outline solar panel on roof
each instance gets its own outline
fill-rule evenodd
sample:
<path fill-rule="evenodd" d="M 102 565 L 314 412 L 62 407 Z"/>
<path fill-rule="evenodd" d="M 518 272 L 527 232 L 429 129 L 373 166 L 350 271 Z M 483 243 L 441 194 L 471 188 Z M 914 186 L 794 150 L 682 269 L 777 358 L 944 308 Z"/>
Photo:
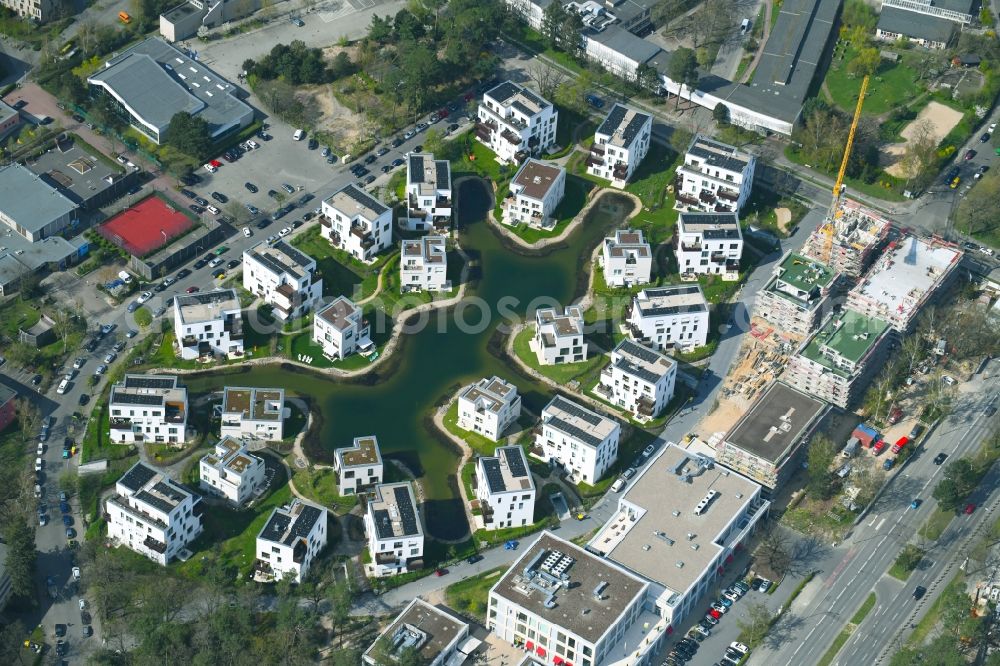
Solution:
<path fill-rule="evenodd" d="M 290 517 L 279 510 L 275 510 L 269 520 L 260 534 L 261 538 L 274 542 L 278 542 L 286 530 L 290 521 Z"/>
<path fill-rule="evenodd" d="M 412 535 L 418 532 L 416 512 L 410 498 L 409 488 L 405 487 L 395 487 L 394 493 L 405 535 Z"/>
<path fill-rule="evenodd" d="M 506 491 L 506 487 L 504 483 L 499 461 L 495 458 L 482 458 L 482 466 L 486 476 L 486 480 L 491 491 L 493 493 Z"/>
<path fill-rule="evenodd" d="M 519 92 L 521 88 L 509 80 L 498 85 L 489 91 L 487 95 L 497 101 L 503 103 Z"/>
<path fill-rule="evenodd" d="M 321 515 L 321 511 L 317 508 L 309 505 L 304 505 L 292 526 L 289 534 L 285 541 L 286 545 L 290 545 L 299 537 L 306 539 Z"/>
<path fill-rule="evenodd" d="M 528 475 L 524 463 L 523 455 L 519 447 L 515 448 L 507 448 L 503 449 L 509 469 L 514 477 L 524 477 Z"/>
<path fill-rule="evenodd" d="M 450 188 L 450 166 L 448 161 L 444 160 L 439 160 L 435 162 L 436 168 L 436 188 L 442 190 Z"/>
<path fill-rule="evenodd" d="M 168 389 L 175 387 L 175 377 L 168 377 L 141 375 L 126 375 L 125 380 L 125 388 L 132 388 Z"/>
<path fill-rule="evenodd" d="M 136 499 L 153 507 L 165 513 L 169 513 L 173 509 L 175 505 L 144 490 L 136 494 Z"/>
<path fill-rule="evenodd" d="M 622 134 L 624 145 L 629 145 L 638 134 L 649 117 L 644 114 L 637 114 L 632 117 Z"/>
<path fill-rule="evenodd" d="M 146 405 L 148 406 L 161 405 L 163 401 L 163 395 L 139 394 L 127 393 L 115 391 L 112 397 L 112 403 L 119 404 Z"/>
<path fill-rule="evenodd" d="M 423 156 L 414 154 L 409 156 L 409 166 L 411 181 L 414 182 L 423 182 Z"/>
<path fill-rule="evenodd" d="M 612 135 L 617 129 L 626 115 L 627 111 L 626 107 L 616 104 L 612 109 L 598 130 L 600 134 Z"/>
<path fill-rule="evenodd" d="M 302 277 L 298 273 L 275 257 L 271 255 L 259 252 L 254 252 L 253 255 L 256 260 L 267 267 L 272 272 L 280 275 L 286 273 L 296 278 Z"/>
<path fill-rule="evenodd" d="M 623 352 L 636 357 L 648 363 L 655 363 L 661 358 L 658 354 L 628 339 L 624 339 L 619 345 L 619 349 Z"/>
<path fill-rule="evenodd" d="M 158 472 L 140 462 L 131 468 L 118 482 L 130 490 L 135 491 L 141 488 L 153 478 Z"/>
<path fill-rule="evenodd" d="M 304 266 L 308 265 L 311 261 L 311 259 L 289 244 L 282 240 L 280 240 L 272 247 L 288 256 L 293 261 L 299 265 Z"/>
<path fill-rule="evenodd" d="M 603 419 L 599 416 L 568 401 L 558 396 L 554 399 L 553 406 L 573 416 L 581 419 L 593 425 L 597 425 L 601 423 Z"/>
<path fill-rule="evenodd" d="M 390 209 L 369 195 L 352 183 L 345 187 L 343 191 L 349 196 L 361 205 L 371 209 L 378 215 L 380 215 Z"/>
<path fill-rule="evenodd" d="M 388 539 L 394 536 L 388 510 L 380 509 L 380 510 L 373 510 L 375 527 L 380 539 Z"/>
<path fill-rule="evenodd" d="M 581 441 L 594 447 L 599 446 L 602 440 L 588 432 L 557 417 L 551 417 L 549 422 L 552 426 Z"/>

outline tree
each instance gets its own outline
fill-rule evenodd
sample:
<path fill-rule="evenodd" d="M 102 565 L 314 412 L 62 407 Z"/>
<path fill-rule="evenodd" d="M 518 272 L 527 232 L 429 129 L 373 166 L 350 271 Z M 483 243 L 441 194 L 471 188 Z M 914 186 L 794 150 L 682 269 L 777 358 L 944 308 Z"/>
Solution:
<path fill-rule="evenodd" d="M 872 76 L 876 73 L 881 62 L 881 57 L 877 48 L 867 47 L 859 50 L 855 58 L 850 61 L 847 66 L 848 73 L 857 77 Z"/>
<path fill-rule="evenodd" d="M 28 524 L 21 512 L 16 512 L 12 515 L 6 516 L 2 529 L 3 538 L 7 548 L 5 567 L 10 580 L 11 593 L 14 597 L 33 598 L 35 591 L 33 576 L 35 568 L 36 553 L 35 546 L 35 532 L 34 527 Z"/>
<path fill-rule="evenodd" d="M 751 645 L 756 644 L 763 640 L 770 628 L 773 617 L 771 612 L 763 602 L 757 601 L 752 601 L 746 608 L 746 615 L 737 619 L 737 625 L 741 632 L 741 636 L 745 637 Z"/>
<path fill-rule="evenodd" d="M 44 295 L 45 291 L 41 284 L 42 276 L 35 272 L 31 272 L 22 276 L 18 285 L 19 293 L 18 291 L 19 299 L 23 302 L 27 302 L 35 300 Z"/>
<path fill-rule="evenodd" d="M 787 536 L 772 524 L 764 534 L 758 547 L 757 553 L 772 571 L 786 571 L 791 561 L 791 555 Z"/>
<path fill-rule="evenodd" d="M 660 79 L 659 74 L 655 68 L 645 63 L 639 65 L 637 69 L 636 82 L 639 87 L 643 90 L 652 91 L 657 91 L 660 87 Z"/>
<path fill-rule="evenodd" d="M 441 132 L 435 128 L 431 128 L 426 131 L 424 141 L 424 151 L 426 152 L 435 154 L 435 156 L 442 155 L 444 150 L 444 144 Z"/>
<path fill-rule="evenodd" d="M 539 60 L 535 59 L 528 66 L 527 70 L 528 74 L 535 83 L 543 97 L 551 100 L 555 95 L 556 91 L 563 83 L 567 78 L 566 74 L 561 70 L 548 66 Z"/>
<path fill-rule="evenodd" d="M 838 447 L 830 437 L 824 433 L 814 435 L 809 445 L 808 456 L 809 491 L 819 498 L 824 500 L 828 499 L 833 495 L 835 488 L 835 479 L 830 468 L 838 451 Z"/>
<path fill-rule="evenodd" d="M 329 615 L 334 631 L 338 636 L 340 646 L 343 647 L 343 634 L 341 630 L 350 618 L 350 613 L 353 596 L 352 592 L 348 583 L 343 581 L 339 581 L 328 589 L 328 597 L 331 603 L 331 611 Z"/>
<path fill-rule="evenodd" d="M 178 112 L 172 117 L 164 136 L 164 142 L 189 156 L 200 160 L 207 156 L 212 144 L 207 122 L 199 116 L 193 116 L 187 112 Z"/>
<path fill-rule="evenodd" d="M 713 110 L 713 118 L 720 127 L 723 126 L 729 125 L 730 121 L 729 110 L 725 103 L 719 102 Z"/>
<path fill-rule="evenodd" d="M 242 225 L 249 221 L 250 217 L 249 212 L 244 204 L 231 198 L 224 206 L 224 211 L 226 215 L 232 218 L 237 225 Z"/>
<path fill-rule="evenodd" d="M 23 642 L 28 633 L 20 619 L 9 622 L 0 623 L 0 662 L 10 664 L 17 664 L 20 666 L 25 666 L 24 655 Z"/>
<path fill-rule="evenodd" d="M 375 13 L 372 17 L 368 33 L 368 39 L 372 40 L 383 45 L 388 42 L 392 33 L 392 24 L 390 16 L 380 17 Z"/>
<path fill-rule="evenodd" d="M 950 463 L 945 467 L 942 479 L 935 488 L 932 495 L 938 502 L 942 509 L 947 511 L 956 509 L 964 502 L 966 498 L 978 484 L 980 477 L 974 463 L 967 458 L 961 458 Z"/>
<path fill-rule="evenodd" d="M 936 177 L 940 158 L 937 147 L 938 141 L 934 126 L 930 121 L 925 119 L 915 124 L 907 140 L 903 156 L 900 162 L 901 171 L 914 187 L 920 189 L 927 186 Z"/>
<path fill-rule="evenodd" d="M 152 316 L 148 308 L 144 307 L 140 307 L 133 313 L 134 320 L 137 325 L 143 328 L 149 327 L 152 322 Z"/>
<path fill-rule="evenodd" d="M 902 342 L 900 351 L 907 368 L 906 375 L 912 374 L 914 370 L 924 357 L 925 353 L 924 342 L 918 334 L 913 334 L 906 337 Z"/>
<path fill-rule="evenodd" d="M 1000 206 L 995 205 L 1000 197 L 1000 171 L 990 171 L 981 179 L 979 183 L 966 194 L 958 208 L 955 215 L 955 223 L 957 228 L 970 235 L 988 234 L 1000 229 Z"/>
<path fill-rule="evenodd" d="M 924 556 L 924 550 L 913 544 L 906 544 L 901 550 L 897 556 L 895 563 L 897 566 L 907 572 L 915 570 Z"/>
<path fill-rule="evenodd" d="M 668 67 L 668 77 L 678 85 L 677 100 L 675 108 L 679 107 L 679 101 L 685 85 L 690 88 L 696 85 L 698 81 L 698 66 L 694 51 L 689 48 L 683 47 L 679 47 L 674 53 L 669 62 Z"/>
<path fill-rule="evenodd" d="M 541 33 L 550 48 L 557 48 L 561 38 L 561 32 L 565 23 L 569 16 L 569 12 L 561 2 L 552 2 L 549 6 L 544 9 L 541 25 Z"/>

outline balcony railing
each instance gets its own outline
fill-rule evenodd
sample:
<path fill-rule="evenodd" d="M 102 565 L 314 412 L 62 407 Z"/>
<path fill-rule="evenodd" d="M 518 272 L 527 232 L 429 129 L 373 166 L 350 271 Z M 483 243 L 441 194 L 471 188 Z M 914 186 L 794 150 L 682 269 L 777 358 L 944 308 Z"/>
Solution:
<path fill-rule="evenodd" d="M 588 157 L 586 161 L 586 167 L 597 166 L 603 166 L 604 160 L 600 158 L 594 157 Z"/>
<path fill-rule="evenodd" d="M 724 189 L 719 189 L 716 193 L 719 198 L 730 201 L 734 202 L 738 201 L 739 197 L 738 193 L 734 192 Z"/>
<path fill-rule="evenodd" d="M 682 251 L 699 252 L 703 249 L 701 244 L 688 244 L 682 242 L 680 245 Z"/>
<path fill-rule="evenodd" d="M 321 226 L 332 229 L 332 221 L 324 215 L 321 215 L 319 219 Z"/>
<path fill-rule="evenodd" d="M 161 554 L 166 553 L 167 545 L 155 539 L 150 536 L 147 536 L 143 543 L 144 546 L 152 550 Z"/>
<path fill-rule="evenodd" d="M 638 413 L 649 417 L 653 416 L 655 405 L 655 403 L 647 397 L 640 397 L 637 401 L 637 409 Z"/>
<path fill-rule="evenodd" d="M 602 158 L 605 154 L 605 149 L 597 144 L 593 144 L 590 149 L 592 154 L 596 156 L 601 156 Z"/>
<path fill-rule="evenodd" d="M 521 145 L 521 137 L 513 132 L 509 130 L 505 130 L 501 133 L 501 137 L 513 145 Z"/>
<path fill-rule="evenodd" d="M 200 341 L 193 335 L 188 335 L 181 338 L 181 345 L 184 347 L 193 347 L 198 346 Z"/>
<path fill-rule="evenodd" d="M 376 553 L 375 558 L 376 564 L 383 565 L 396 565 L 398 562 L 395 552 L 390 553 Z"/>
<path fill-rule="evenodd" d="M 111 417 L 109 420 L 110 430 L 131 430 L 132 426 L 131 418 Z"/>
<path fill-rule="evenodd" d="M 242 318 L 239 314 L 230 318 L 225 321 L 223 329 L 228 335 L 230 339 L 237 340 L 243 338 L 242 323 Z"/>
<path fill-rule="evenodd" d="M 619 162 L 613 169 L 613 174 L 616 178 L 623 179 L 627 177 L 628 173 L 628 164 L 623 162 Z"/>
<path fill-rule="evenodd" d="M 679 192 L 676 195 L 676 200 L 680 203 L 689 206 L 697 206 L 701 204 L 697 199 L 686 194 Z"/>
<path fill-rule="evenodd" d="M 363 248 L 368 248 L 373 246 L 375 242 L 370 232 L 359 226 L 351 226 L 350 233 L 358 239 Z"/>
<path fill-rule="evenodd" d="M 704 203 L 711 204 L 715 203 L 716 199 L 715 195 L 711 192 L 707 190 L 701 190 L 699 193 L 699 200 Z"/>

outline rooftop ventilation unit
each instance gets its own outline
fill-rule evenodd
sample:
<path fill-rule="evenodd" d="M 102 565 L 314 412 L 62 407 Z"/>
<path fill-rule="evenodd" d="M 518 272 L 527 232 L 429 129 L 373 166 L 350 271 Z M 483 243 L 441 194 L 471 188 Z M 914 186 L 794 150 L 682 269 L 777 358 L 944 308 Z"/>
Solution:
<path fill-rule="evenodd" d="M 602 581 L 596 586 L 593 592 L 594 599 L 600 600 L 604 597 L 602 595 L 609 585 L 608 581 Z"/>
<path fill-rule="evenodd" d="M 709 491 L 706 495 L 695 507 L 694 514 L 698 516 L 702 515 L 705 511 L 710 503 L 719 495 L 719 492 L 713 489 Z"/>
<path fill-rule="evenodd" d="M 683 568 L 684 566 L 684 562 L 679 560 L 675 563 L 675 566 L 679 569 Z"/>
<path fill-rule="evenodd" d="M 681 512 L 680 511 L 675 509 L 676 510 L 672 511 L 672 515 L 675 517 L 679 517 L 681 514 Z"/>
<path fill-rule="evenodd" d="M 653 535 L 669 544 L 670 546 L 674 545 L 675 541 L 671 538 L 663 531 L 655 530 Z"/>

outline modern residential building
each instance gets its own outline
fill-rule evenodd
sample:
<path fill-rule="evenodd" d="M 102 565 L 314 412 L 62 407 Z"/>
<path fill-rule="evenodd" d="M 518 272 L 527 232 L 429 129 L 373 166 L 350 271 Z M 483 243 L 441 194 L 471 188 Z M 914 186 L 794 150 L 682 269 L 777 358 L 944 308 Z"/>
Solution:
<path fill-rule="evenodd" d="M 587 162 L 587 173 L 609 181 L 613 187 L 623 188 L 632 177 L 639 165 L 646 156 L 650 148 L 652 127 L 652 116 L 616 103 L 596 131 Z"/>
<path fill-rule="evenodd" d="M 53 16 L 59 5 L 55 0 L 0 0 L 0 6 L 7 8 L 22 18 L 32 19 L 37 22 L 42 23 L 49 21 Z"/>
<path fill-rule="evenodd" d="M 406 573 L 423 567 L 424 532 L 411 482 L 376 484 L 367 504 L 364 523 L 372 562 L 366 566 L 369 576 L 378 577 Z"/>
<path fill-rule="evenodd" d="M 617 459 L 620 430 L 620 424 L 610 418 L 598 414 L 560 396 L 555 396 L 543 410 L 540 423 L 535 432 L 535 447 L 532 454 L 553 465 L 561 465 L 576 483 L 582 482 L 592 485 L 600 480 Z"/>
<path fill-rule="evenodd" d="M 254 110 L 240 98 L 241 93 L 235 86 L 209 69 L 202 63 L 158 37 L 150 37 L 109 58 L 102 68 L 87 78 L 92 94 L 107 98 L 112 109 L 126 122 L 157 144 L 161 144 L 170 122 L 177 113 L 185 112 L 205 121 L 210 139 L 218 142 L 236 133 L 253 122 Z"/>
<path fill-rule="evenodd" d="M 683 165 L 678 167 L 675 185 L 677 193 L 675 208 L 682 211 L 721 212 L 739 212 L 749 197 L 752 189 L 756 160 L 753 155 L 700 134 L 696 134 L 686 152 Z"/>
<path fill-rule="evenodd" d="M 450 291 L 452 287 L 451 282 L 447 277 L 447 245 L 445 236 L 437 235 L 429 235 L 416 239 L 402 240 L 400 264 L 400 288 L 402 292 L 415 291 Z"/>
<path fill-rule="evenodd" d="M 410 153 L 407 159 L 406 185 L 407 215 L 399 219 L 400 226 L 409 230 L 420 231 L 432 229 L 446 233 L 450 226 L 452 211 L 452 195 L 450 162 L 446 160 L 435 160 L 433 153 Z"/>
<path fill-rule="evenodd" d="M 651 246 L 645 241 L 642 230 L 617 229 L 613 237 L 605 237 L 599 259 L 605 282 L 610 287 L 628 287 L 649 283 L 651 279 L 653 258 Z"/>
<path fill-rule="evenodd" d="M 236 505 L 240 506 L 266 488 L 265 465 L 263 459 L 247 451 L 246 443 L 228 436 L 224 436 L 216 443 L 214 452 L 206 454 L 200 461 L 199 470 L 200 487 L 204 492 L 220 496 Z"/>
<path fill-rule="evenodd" d="M 366 490 L 384 481 L 384 468 L 376 435 L 355 438 L 351 447 L 336 449 L 334 460 L 334 467 L 338 480 L 338 494 L 345 496 L 357 494 Z"/>
<path fill-rule="evenodd" d="M 964 25 L 969 25 L 974 19 L 972 12 L 974 0 L 883 0 L 875 33 L 878 39 L 892 42 L 903 39 L 931 49 L 945 49 Z"/>
<path fill-rule="evenodd" d="M 262 5 L 261 0 L 224 0 L 213 2 L 202 0 L 187 0 L 183 3 L 159 15 L 159 31 L 162 37 L 170 42 L 174 42 L 196 36 L 202 27 L 209 29 L 218 27 L 249 15 L 260 9 Z"/>
<path fill-rule="evenodd" d="M 845 409 L 854 404 L 862 396 L 870 381 L 888 358 L 894 335 L 890 325 L 883 320 L 864 316 L 847 308 L 830 316 L 812 336 L 804 340 L 796 353 L 788 359 L 782 379 L 797 389 Z"/>
<path fill-rule="evenodd" d="M 469 625 L 461 619 L 424 601 L 416 596 L 364 652 L 362 659 L 367 666 L 391 666 L 399 663 L 409 654 L 414 654 L 420 664 L 428 666 L 451 666 L 466 663 L 472 650 L 467 645 L 469 638 Z M 479 646 L 479 641 L 475 639 L 475 646 Z"/>
<path fill-rule="evenodd" d="M 851 280 L 859 278 L 877 257 L 892 226 L 891 222 L 880 213 L 848 198 L 841 198 L 835 211 L 827 217 L 826 221 L 812 232 L 803 245 L 801 254 L 827 265 L 834 271 Z"/>
<path fill-rule="evenodd" d="M 116 443 L 150 442 L 155 443 L 183 443 L 186 439 L 186 428 L 188 413 L 187 389 L 181 386 L 177 376 L 126 374 L 123 380 L 112 386 L 109 401 L 109 438 Z"/>
<path fill-rule="evenodd" d="M 458 398 L 458 426 L 462 429 L 475 432 L 495 442 L 500 440 L 504 431 L 521 416 L 521 401 L 516 386 L 495 375 L 489 378 L 484 378 L 464 388 Z"/>
<path fill-rule="evenodd" d="M 773 491 L 798 469 L 810 438 L 820 425 L 830 409 L 827 403 L 807 395 L 779 381 L 775 381 L 763 391 L 751 407 L 724 437 L 716 451 L 716 461 Z"/>
<path fill-rule="evenodd" d="M 634 297 L 626 312 L 625 329 L 633 340 L 659 350 L 673 347 L 686 351 L 707 344 L 709 317 L 708 304 L 698 283 L 644 289 Z"/>
<path fill-rule="evenodd" d="M 531 345 L 540 364 L 546 365 L 581 362 L 587 359 L 588 345 L 583 335 L 583 310 L 577 306 L 567 306 L 561 316 L 555 308 L 544 308 L 536 310 L 536 326 Z"/>
<path fill-rule="evenodd" d="M 35 243 L 60 233 L 68 227 L 79 224 L 77 205 L 53 186 L 27 168 L 15 162 L 0 168 L 0 222 L 30 242 Z"/>
<path fill-rule="evenodd" d="M 830 297 L 839 277 L 830 266 L 796 253 L 788 252 L 775 267 L 773 277 L 758 294 L 753 313 L 785 332 L 803 336 L 808 335 L 817 328 L 822 320 L 831 310 Z"/>
<path fill-rule="evenodd" d="M 678 217 L 676 254 L 680 273 L 689 277 L 698 274 L 708 274 L 721 275 L 724 280 L 737 280 L 739 276 L 740 262 L 744 244 L 738 216 L 732 212 L 713 213 L 681 212 Z"/>
<path fill-rule="evenodd" d="M 324 355 L 333 360 L 340 360 L 354 353 L 368 353 L 375 348 L 370 336 L 370 325 L 363 317 L 363 311 L 345 296 L 339 296 L 331 302 L 317 311 L 313 323 L 312 341 L 322 347 Z"/>
<path fill-rule="evenodd" d="M 905 334 L 911 331 L 922 308 L 932 300 L 935 294 L 948 280 L 960 263 L 963 253 L 953 244 L 937 238 L 920 238 L 907 235 L 900 240 L 891 242 L 862 280 L 849 292 L 845 306 L 867 316 L 885 320 L 898 332 Z"/>
<path fill-rule="evenodd" d="M 648 420 L 659 416 L 673 397 L 676 383 L 677 363 L 665 355 L 625 338 L 611 352 L 611 361 L 601 373 L 599 382 L 594 388 L 594 392 L 602 398 L 633 413 L 636 420 Z"/>
<path fill-rule="evenodd" d="M 392 209 L 352 183 L 345 186 L 323 201 L 321 207 L 320 228 L 321 236 L 326 239 L 336 248 L 342 249 L 361 261 L 371 262 L 378 253 L 388 248 L 392 243 Z"/>
<path fill-rule="evenodd" d="M 289 579 L 295 583 L 301 583 L 308 575 L 312 562 L 327 544 L 327 509 L 296 498 L 288 505 L 275 508 L 256 539 L 255 577 L 261 580 L 278 580 Z"/>
<path fill-rule="evenodd" d="M 649 665 L 668 640 L 669 622 L 651 610 L 650 583 L 617 564 L 545 531 L 527 547 L 489 592 L 486 626 L 500 638 L 531 655 L 529 663 L 599 666 Z"/>
<path fill-rule="evenodd" d="M 191 492 L 164 474 L 139 460 L 117 481 L 114 494 L 105 501 L 105 512 L 109 540 L 132 550 L 164 566 L 177 557 L 184 557 L 184 549 L 203 531 L 201 497 Z"/>
<path fill-rule="evenodd" d="M 314 305 L 322 296 L 322 279 L 316 276 L 317 265 L 315 260 L 282 240 L 272 244 L 263 241 L 243 252 L 243 265 L 242 276 L 244 288 L 271 306 L 274 316 L 281 321 L 286 321 L 304 316 L 313 309 Z"/>
<path fill-rule="evenodd" d="M 671 627 L 675 627 L 693 612 L 702 613 L 706 596 L 730 568 L 737 552 L 746 547 L 759 521 L 769 512 L 769 502 L 763 498 L 761 485 L 717 465 L 709 458 L 669 443 L 638 475 L 618 501 L 617 513 L 597 533 L 586 546 L 587 551 L 594 553 L 649 582 L 646 606 Z"/>
<path fill-rule="evenodd" d="M 539 155 L 555 144 L 558 113 L 550 102 L 526 88 L 511 81 L 505 81 L 485 93 L 477 111 L 476 138 L 493 151 L 501 163 L 520 162 L 527 157 Z"/>
<path fill-rule="evenodd" d="M 534 523 L 534 511 L 536 492 L 534 482 L 523 449 L 517 445 L 497 447 L 494 456 L 482 456 L 477 459 L 474 479 L 476 500 L 482 513 L 483 528 L 489 530 L 526 526 Z"/>
<path fill-rule="evenodd" d="M 3 432 L 16 419 L 16 399 L 18 395 L 16 391 L 5 385 L 0 384 L 0 432 Z"/>
<path fill-rule="evenodd" d="M 285 392 L 282 388 L 224 387 L 223 394 L 220 433 L 222 437 L 233 437 L 239 439 L 254 439 L 266 441 L 279 441 L 284 439 L 283 425 L 285 414 Z"/>
<path fill-rule="evenodd" d="M 566 173 L 564 167 L 528 158 L 521 166 L 510 183 L 508 195 L 502 203 L 503 211 L 501 222 L 511 225 L 523 223 L 536 228 L 549 229 L 555 226 L 554 214 L 565 193 Z"/>
<path fill-rule="evenodd" d="M 210 355 L 231 356 L 243 355 L 244 348 L 241 306 L 235 289 L 217 289 L 212 291 L 192 294 L 178 294 L 174 299 L 174 333 L 181 358 L 191 360 Z"/>

